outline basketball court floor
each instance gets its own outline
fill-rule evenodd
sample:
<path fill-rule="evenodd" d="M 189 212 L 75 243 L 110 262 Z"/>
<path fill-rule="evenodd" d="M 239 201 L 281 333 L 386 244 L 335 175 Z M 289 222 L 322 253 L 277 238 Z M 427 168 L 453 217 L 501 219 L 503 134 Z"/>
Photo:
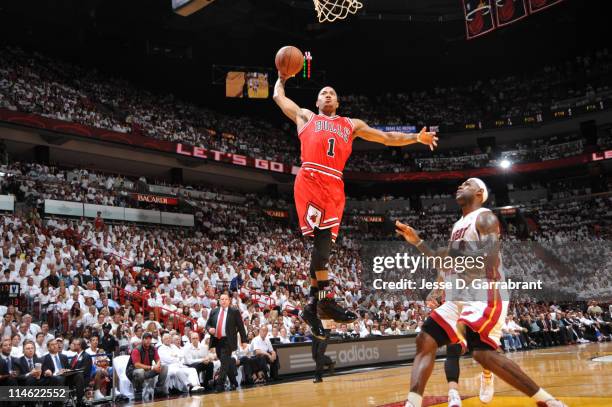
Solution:
<path fill-rule="evenodd" d="M 392 368 L 371 369 L 329 377 L 325 377 L 323 383 L 313 384 L 311 380 L 303 380 L 230 392 L 166 400 L 147 404 L 153 407 L 245 406 L 254 407 L 289 407 L 296 406 L 355 407 L 359 406 L 402 407 L 408 392 L 411 366 L 406 365 Z M 562 400 L 570 407 L 612 407 L 612 343 L 577 345 L 507 354 L 545 389 Z M 461 363 L 461 389 L 464 407 L 483 406 L 478 399 L 480 367 L 470 358 L 462 358 Z M 447 390 L 442 362 L 437 361 L 427 388 L 423 406 L 446 406 Z M 493 402 L 487 405 L 493 407 L 512 407 L 535 406 L 532 401 L 501 381 L 495 381 L 496 393 Z"/>

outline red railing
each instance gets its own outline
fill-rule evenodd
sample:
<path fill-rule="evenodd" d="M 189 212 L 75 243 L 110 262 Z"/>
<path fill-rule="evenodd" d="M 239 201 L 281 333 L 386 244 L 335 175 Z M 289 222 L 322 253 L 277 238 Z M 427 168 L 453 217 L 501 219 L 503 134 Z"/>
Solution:
<path fill-rule="evenodd" d="M 192 330 L 198 330 L 197 321 L 178 312 L 162 307 L 153 307 L 149 306 L 148 301 L 150 297 L 150 292 L 146 290 L 142 292 L 130 292 L 120 287 L 115 287 L 119 292 L 119 300 L 121 304 L 125 303 L 126 301 L 130 302 L 136 313 L 140 313 L 144 314 L 153 311 L 155 314 L 155 320 L 163 323 L 166 328 L 171 329 L 176 328 L 182 335 L 187 321 L 191 322 Z"/>
<path fill-rule="evenodd" d="M 275 299 L 265 294 L 258 292 L 254 290 L 248 290 L 250 297 L 252 301 L 264 306 L 272 308 L 277 306 Z M 298 307 L 296 307 L 290 304 L 286 304 L 285 307 L 289 309 L 301 309 Z"/>

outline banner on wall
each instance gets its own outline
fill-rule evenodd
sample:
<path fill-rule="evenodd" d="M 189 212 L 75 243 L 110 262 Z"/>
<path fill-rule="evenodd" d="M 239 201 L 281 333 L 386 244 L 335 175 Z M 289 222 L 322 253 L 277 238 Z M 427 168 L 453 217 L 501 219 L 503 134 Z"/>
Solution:
<path fill-rule="evenodd" d="M 591 157 L 592 161 L 599 161 L 603 160 L 612 159 L 612 150 L 607 150 L 605 151 L 592 153 Z"/>
<path fill-rule="evenodd" d="M 179 204 L 178 198 L 161 196 L 152 195 L 135 193 L 131 195 L 134 199 L 140 202 L 154 203 L 157 204 L 170 205 L 174 206 Z"/>
<path fill-rule="evenodd" d="M 371 366 L 383 363 L 413 360 L 416 354 L 416 334 L 408 334 L 410 335 L 392 336 L 347 340 L 341 341 L 330 339 L 325 354 L 331 358 L 335 363 L 336 368 L 342 368 L 356 366 Z M 315 363 L 312 358 L 311 343 L 293 343 L 291 344 L 275 345 L 274 349 L 282 362 L 279 371 L 279 375 L 289 375 L 300 373 L 311 372 L 315 370 Z M 436 353 L 439 357 L 446 354 L 445 348 L 440 348 Z"/>
<path fill-rule="evenodd" d="M 168 186 L 164 185 L 149 184 L 148 187 L 149 192 L 151 192 L 157 194 L 176 195 L 176 191 L 178 188 Z"/>
<path fill-rule="evenodd" d="M 380 223 L 384 222 L 385 218 L 383 216 L 375 215 L 357 215 L 353 216 L 353 219 L 361 221 L 368 223 Z"/>
<path fill-rule="evenodd" d="M 418 132 L 416 126 L 412 125 L 375 125 L 371 127 L 387 132 L 394 131 L 408 133 L 414 133 Z M 433 131 L 438 131 L 436 130 L 430 130 Z"/>
<path fill-rule="evenodd" d="M 80 217 L 84 215 L 91 218 L 95 218 L 100 211 L 102 218 L 112 220 L 138 222 L 193 227 L 195 223 L 194 215 L 189 214 L 162 212 L 158 211 L 100 205 L 89 204 L 85 204 L 77 202 L 50 200 L 45 200 L 45 213 L 66 216 L 76 216 Z"/>
<path fill-rule="evenodd" d="M 84 204 L 84 217 L 96 218 L 98 212 L 100 212 L 103 219 L 118 220 L 125 220 L 125 208 L 112 206 L 91 204 Z"/>
<path fill-rule="evenodd" d="M 529 2 L 529 12 L 532 13 L 538 12 L 545 9 L 550 7 L 563 1 L 564 0 L 528 0 Z"/>
<path fill-rule="evenodd" d="M 186 214 L 165 212 L 161 212 L 161 223 L 165 225 L 175 225 L 188 227 L 192 227 L 195 225 L 195 221 L 194 216 L 190 214 Z"/>
<path fill-rule="evenodd" d="M 500 27 L 507 25 L 522 19 L 527 16 L 527 8 L 524 0 L 495 0 L 496 12 L 496 18 L 497 26 Z"/>
<path fill-rule="evenodd" d="M 14 207 L 15 197 L 12 195 L 0 195 L 0 210 L 10 211 L 14 211 Z"/>
<path fill-rule="evenodd" d="M 45 213 L 49 214 L 53 214 L 69 216 L 73 216 L 82 217 L 84 212 L 83 211 L 83 203 L 55 200 L 46 199 L 44 202 L 44 209 Z"/>
<path fill-rule="evenodd" d="M 146 210 L 129 208 L 125 208 L 125 220 L 128 221 L 147 223 L 161 223 L 161 216 L 159 211 L 151 210 Z"/>
<path fill-rule="evenodd" d="M 284 210 L 274 210 L 270 209 L 268 210 L 264 210 L 265 213 L 271 217 L 280 218 L 288 218 L 288 211 Z"/>
<path fill-rule="evenodd" d="M 491 0 L 463 0 L 463 1 L 467 38 L 470 39 L 476 38 L 489 32 L 495 29 L 495 25 L 493 17 L 493 9 L 491 4 Z"/>

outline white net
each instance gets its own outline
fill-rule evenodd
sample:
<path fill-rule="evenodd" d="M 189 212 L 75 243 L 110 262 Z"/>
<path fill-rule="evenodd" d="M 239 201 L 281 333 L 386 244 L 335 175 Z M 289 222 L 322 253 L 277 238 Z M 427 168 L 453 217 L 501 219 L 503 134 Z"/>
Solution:
<path fill-rule="evenodd" d="M 319 22 L 332 22 L 341 19 L 345 19 L 350 14 L 354 14 L 364 6 L 359 0 L 314 0 L 315 8 Z"/>

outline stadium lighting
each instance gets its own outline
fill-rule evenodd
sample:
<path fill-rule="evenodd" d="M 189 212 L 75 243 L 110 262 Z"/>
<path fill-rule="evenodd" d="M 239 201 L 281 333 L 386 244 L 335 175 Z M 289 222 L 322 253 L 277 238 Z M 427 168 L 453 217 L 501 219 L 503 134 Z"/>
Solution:
<path fill-rule="evenodd" d="M 507 169 L 511 166 L 511 162 L 509 160 L 505 159 L 500 162 L 500 167 L 504 169 Z"/>

